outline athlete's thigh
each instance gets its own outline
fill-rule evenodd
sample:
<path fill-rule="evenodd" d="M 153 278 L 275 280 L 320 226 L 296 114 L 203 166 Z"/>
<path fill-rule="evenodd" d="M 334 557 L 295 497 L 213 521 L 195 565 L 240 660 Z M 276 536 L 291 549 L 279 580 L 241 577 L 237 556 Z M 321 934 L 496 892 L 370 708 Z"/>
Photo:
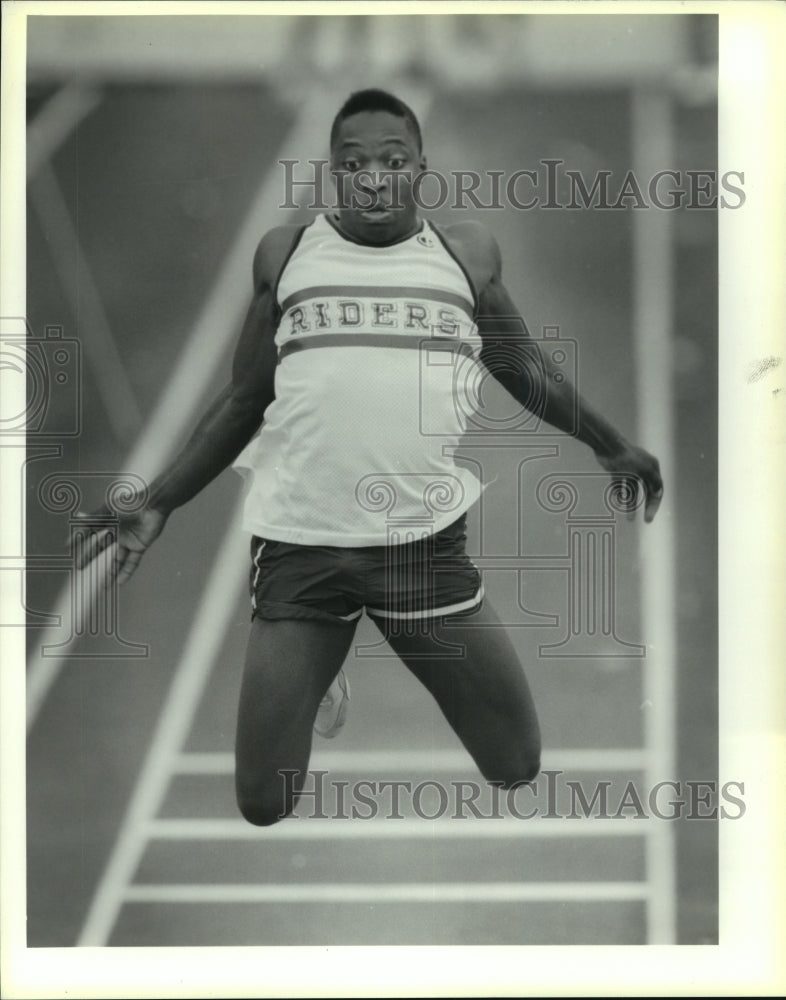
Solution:
<path fill-rule="evenodd" d="M 484 776 L 507 784 L 533 778 L 539 767 L 540 749 L 540 731 L 535 707 L 525 673 L 509 635 L 487 600 L 480 610 L 467 618 L 458 616 L 426 620 L 409 629 L 374 619 L 393 649 L 409 669 L 433 695 L 447 720 L 474 758 Z"/>
<path fill-rule="evenodd" d="M 285 784 L 280 772 L 288 770 L 306 771 L 311 750 L 312 730 L 320 700 L 343 664 L 355 631 L 355 625 L 305 619 L 257 620 L 252 623 L 240 693 L 236 741 L 236 781 L 239 803 L 264 812 L 272 795 L 278 796 Z"/>

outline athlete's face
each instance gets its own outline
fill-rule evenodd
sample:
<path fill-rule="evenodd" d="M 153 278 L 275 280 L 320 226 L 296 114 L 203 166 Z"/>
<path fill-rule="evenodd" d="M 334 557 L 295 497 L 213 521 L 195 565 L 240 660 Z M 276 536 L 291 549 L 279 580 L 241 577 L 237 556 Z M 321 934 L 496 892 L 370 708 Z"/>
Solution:
<path fill-rule="evenodd" d="M 394 241 L 414 232 L 418 224 L 416 207 L 412 192 L 413 177 L 427 166 L 425 158 L 419 150 L 416 136 L 405 119 L 387 112 L 369 111 L 352 115 L 341 122 L 331 152 L 331 166 L 337 188 L 341 228 L 349 235 L 364 242 L 380 244 Z"/>

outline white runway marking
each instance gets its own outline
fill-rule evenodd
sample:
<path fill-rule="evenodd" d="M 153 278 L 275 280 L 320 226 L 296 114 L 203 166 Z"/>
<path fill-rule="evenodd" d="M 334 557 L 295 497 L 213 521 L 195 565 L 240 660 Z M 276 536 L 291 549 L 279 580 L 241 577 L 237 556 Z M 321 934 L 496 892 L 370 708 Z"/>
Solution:
<path fill-rule="evenodd" d="M 146 823 L 159 809 L 170 779 L 169 763 L 178 753 L 186 739 L 207 680 L 223 641 L 227 621 L 240 600 L 246 581 L 243 569 L 247 560 L 248 538 L 237 526 L 238 511 L 233 511 L 229 519 L 229 527 L 193 619 L 194 623 L 153 736 L 149 750 L 111 856 L 91 905 L 85 925 L 78 941 L 78 945 L 104 945 L 122 905 L 123 891 L 132 878 L 146 846 Z"/>
<path fill-rule="evenodd" d="M 125 901 L 135 903 L 320 903 L 376 903 L 399 902 L 442 903 L 542 901 L 600 901 L 645 900 L 649 894 L 646 884 L 631 882 L 610 882 L 466 883 L 407 883 L 305 884 L 151 885 L 130 886 L 125 893 Z"/>
<path fill-rule="evenodd" d="M 159 819 L 146 824 L 145 833 L 150 839 L 173 840 L 255 840 L 262 843 L 270 841 L 301 841 L 403 839 L 425 838 L 434 839 L 505 839 L 535 837 L 574 837 L 645 836 L 652 821 L 627 819 L 565 818 L 550 819 L 537 817 L 522 820 L 506 816 L 498 818 L 454 818 L 447 816 L 433 820 L 413 817 L 364 819 L 290 817 L 271 827 L 258 828 L 241 819 Z M 520 811 L 525 816 L 526 804 L 521 804 Z"/>
<path fill-rule="evenodd" d="M 460 749 L 423 750 L 402 748 L 386 751 L 325 750 L 314 749 L 309 767 L 309 771 L 322 770 L 336 772 L 366 773 L 419 771 L 428 772 L 448 772 L 456 775 L 477 773 L 474 763 L 468 753 Z M 645 768 L 647 761 L 646 752 L 641 748 L 621 749 L 595 749 L 572 748 L 554 750 L 544 755 L 542 769 L 569 771 L 611 770 L 632 771 Z M 174 765 L 174 770 L 182 774 L 220 775 L 234 773 L 234 756 L 230 753 L 181 753 Z"/>
<path fill-rule="evenodd" d="M 664 501 L 654 522 L 641 528 L 641 627 L 647 646 L 644 674 L 644 698 L 649 704 L 644 716 L 645 742 L 649 750 L 648 787 L 675 775 L 676 717 L 676 494 L 677 490 L 674 421 L 674 295 L 673 268 L 675 252 L 672 214 L 667 211 L 633 212 L 634 262 L 634 341 L 639 443 L 658 456 L 666 485 Z M 635 176 L 652 176 L 661 163 L 673 161 L 674 129 L 670 96 L 665 92 L 633 91 L 631 105 Z M 672 944 L 676 937 L 676 866 L 673 824 L 659 823 L 648 840 L 647 874 L 657 891 L 653 894 L 648 923 L 648 944 Z"/>

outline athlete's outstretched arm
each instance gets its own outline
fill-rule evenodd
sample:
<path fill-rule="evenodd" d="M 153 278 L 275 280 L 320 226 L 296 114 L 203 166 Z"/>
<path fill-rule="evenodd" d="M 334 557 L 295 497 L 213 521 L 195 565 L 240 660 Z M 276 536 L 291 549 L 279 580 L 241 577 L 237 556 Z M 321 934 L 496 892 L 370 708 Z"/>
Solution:
<path fill-rule="evenodd" d="M 663 486 L 657 459 L 646 451 L 632 444 L 598 412 L 587 403 L 530 336 L 518 311 L 502 281 L 497 260 L 494 273 L 480 297 L 478 312 L 478 326 L 482 341 L 481 360 L 495 378 L 525 407 L 556 428 L 572 435 L 592 448 L 600 465 L 620 484 L 630 485 L 637 479 L 642 483 L 645 495 L 644 521 L 652 521 L 662 500 Z"/>
<path fill-rule="evenodd" d="M 275 330 L 272 294 L 266 286 L 256 292 L 248 312 L 234 357 L 232 379 L 212 404 L 171 466 L 151 483 L 149 505 L 167 516 L 176 508 L 188 502 L 233 461 L 250 440 L 261 424 L 266 407 L 272 402 L 276 353 L 273 337 Z"/>
<path fill-rule="evenodd" d="M 113 561 L 113 575 L 123 582 L 133 574 L 145 551 L 161 532 L 171 512 L 191 499 L 231 463 L 250 440 L 262 422 L 265 410 L 274 397 L 274 376 L 277 358 L 274 340 L 275 328 L 275 305 L 270 283 L 265 276 L 259 251 L 255 260 L 255 292 L 244 323 L 234 357 L 231 380 L 208 408 L 185 445 L 167 470 L 157 477 L 150 486 L 147 505 L 138 512 L 120 517 L 118 540 Z M 77 558 L 77 565 L 82 569 L 109 541 L 108 532 L 94 534 Z"/>

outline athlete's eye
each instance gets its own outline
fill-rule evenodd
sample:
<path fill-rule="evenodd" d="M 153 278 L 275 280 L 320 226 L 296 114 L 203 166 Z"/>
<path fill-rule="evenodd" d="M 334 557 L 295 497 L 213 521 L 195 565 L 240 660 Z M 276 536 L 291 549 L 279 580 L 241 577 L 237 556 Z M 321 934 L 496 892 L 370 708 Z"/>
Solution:
<path fill-rule="evenodd" d="M 390 158 L 389 162 L 389 166 L 394 170 L 399 170 L 403 168 L 407 161 L 402 157 L 397 156 Z"/>
<path fill-rule="evenodd" d="M 360 163 L 355 159 L 348 159 L 342 162 L 342 167 L 349 172 L 356 172 L 360 167 Z"/>

